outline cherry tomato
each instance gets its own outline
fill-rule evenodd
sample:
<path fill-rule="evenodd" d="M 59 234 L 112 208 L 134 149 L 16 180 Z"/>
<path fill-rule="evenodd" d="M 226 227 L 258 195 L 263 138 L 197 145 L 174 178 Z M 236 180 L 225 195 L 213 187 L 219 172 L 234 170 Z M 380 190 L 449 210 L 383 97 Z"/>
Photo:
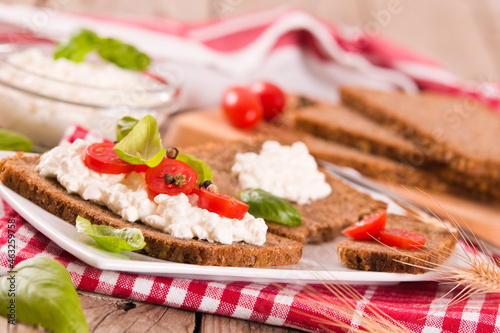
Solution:
<path fill-rule="evenodd" d="M 130 172 L 134 170 L 135 166 L 120 159 L 113 148 L 114 144 L 110 142 L 105 142 L 101 143 L 95 143 L 88 146 L 84 160 L 85 165 L 92 170 L 100 173 L 109 174 L 121 174 Z"/>
<path fill-rule="evenodd" d="M 263 111 L 263 115 L 264 119 L 268 121 L 271 120 L 283 112 L 286 100 L 285 94 L 283 92 L 279 87 L 269 82 L 263 81 L 256 81 L 249 86 L 249 90 L 258 97 L 261 103 Z"/>
<path fill-rule="evenodd" d="M 147 171 L 151 168 L 145 164 L 138 164 L 137 166 L 136 164 L 134 171 L 138 173 L 142 172 L 146 172 Z"/>
<path fill-rule="evenodd" d="M 380 232 L 380 241 L 385 245 L 397 247 L 403 249 L 421 249 L 425 244 L 426 240 L 425 236 L 416 232 L 406 230 L 396 229 L 385 229 Z"/>
<path fill-rule="evenodd" d="M 241 128 L 252 128 L 256 126 L 258 122 L 260 122 L 263 116 L 262 107 L 257 97 L 252 94 L 248 89 L 241 87 L 232 87 L 225 92 L 222 98 L 222 108 L 231 123 L 235 126 Z"/>
<path fill-rule="evenodd" d="M 362 220 L 348 227 L 341 231 L 343 235 L 353 238 L 357 240 L 367 240 L 377 238 L 380 236 L 380 232 L 384 229 L 386 221 L 386 211 L 382 210 L 365 218 Z"/>
<path fill-rule="evenodd" d="M 205 209 L 211 212 L 216 213 L 221 216 L 233 219 L 242 219 L 245 215 L 249 208 L 249 206 L 241 201 L 233 197 L 217 192 L 211 192 L 204 188 L 198 190 L 193 192 L 199 195 L 198 203 L 198 207 Z"/>
<path fill-rule="evenodd" d="M 160 164 L 153 168 L 149 168 L 146 172 L 145 176 L 145 180 L 149 191 L 152 196 L 155 196 L 159 194 L 176 195 L 182 193 L 189 194 L 197 183 L 198 176 L 195 170 L 190 166 L 184 162 L 168 158 L 164 158 Z M 168 173 L 174 176 L 180 174 L 185 176 L 186 182 L 184 185 L 180 186 L 173 184 L 167 184 L 164 180 L 164 175 Z"/>

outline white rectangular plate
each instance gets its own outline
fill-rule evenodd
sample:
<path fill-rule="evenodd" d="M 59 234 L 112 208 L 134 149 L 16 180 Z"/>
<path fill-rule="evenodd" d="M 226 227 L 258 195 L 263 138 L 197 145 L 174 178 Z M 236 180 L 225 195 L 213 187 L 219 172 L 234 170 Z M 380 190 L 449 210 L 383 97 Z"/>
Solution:
<path fill-rule="evenodd" d="M 305 245 L 302 258 L 298 264 L 292 265 L 268 268 L 252 268 L 203 266 L 171 262 L 132 252 L 117 254 L 110 253 L 99 249 L 93 246 L 93 240 L 88 237 L 77 232 L 74 226 L 53 215 L 14 192 L 0 183 L 0 196 L 36 229 L 62 248 L 84 262 L 99 269 L 120 271 L 141 274 L 205 280 L 266 282 L 303 283 L 341 282 L 353 284 L 395 284 L 406 281 L 428 281 L 436 279 L 436 274 L 431 272 L 417 275 L 363 271 L 352 270 L 343 266 L 338 259 L 336 252 L 336 242 L 344 238 L 340 236 L 337 241 L 316 245 Z M 448 259 L 448 263 L 459 262 L 461 249 L 458 245 L 456 250 L 452 256 Z M 11 152 L 0 152 L 0 159 L 12 154 Z"/>

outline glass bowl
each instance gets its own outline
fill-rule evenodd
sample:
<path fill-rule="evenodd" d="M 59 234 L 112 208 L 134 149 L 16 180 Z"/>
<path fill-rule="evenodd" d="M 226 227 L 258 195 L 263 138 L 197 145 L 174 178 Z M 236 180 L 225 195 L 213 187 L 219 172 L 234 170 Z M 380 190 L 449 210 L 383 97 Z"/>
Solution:
<path fill-rule="evenodd" d="M 135 72 L 119 68 L 94 57 L 82 64 L 73 63 L 65 59 L 53 62 L 49 58 L 53 52 L 54 44 L 2 44 L 0 48 L 0 127 L 10 129 L 28 136 L 36 146 L 43 150 L 56 146 L 69 126 L 76 124 L 88 129 L 92 132 L 115 141 L 116 121 L 126 115 L 139 119 L 148 114 L 153 115 L 161 126 L 169 113 L 176 111 L 181 87 L 179 70 L 175 66 L 164 61 L 154 60 L 146 72 Z"/>

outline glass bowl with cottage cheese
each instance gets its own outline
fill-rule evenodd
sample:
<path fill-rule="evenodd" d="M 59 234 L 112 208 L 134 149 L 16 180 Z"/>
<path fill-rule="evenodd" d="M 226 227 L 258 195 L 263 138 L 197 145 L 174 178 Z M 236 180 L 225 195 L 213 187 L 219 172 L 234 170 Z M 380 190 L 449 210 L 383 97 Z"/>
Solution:
<path fill-rule="evenodd" d="M 0 55 L 0 126 L 27 135 L 40 150 L 57 146 L 69 125 L 77 124 L 93 132 L 115 141 L 116 121 L 125 116 L 140 118 L 147 114 L 153 115 L 157 120 L 160 128 L 168 114 L 176 110 L 181 84 L 180 74 L 175 65 L 162 61 L 153 61 L 147 71 L 140 72 L 123 69 L 98 57 L 89 57 L 83 62 L 77 63 L 64 59 L 54 60 L 53 53 L 54 45 L 3 45 Z"/>

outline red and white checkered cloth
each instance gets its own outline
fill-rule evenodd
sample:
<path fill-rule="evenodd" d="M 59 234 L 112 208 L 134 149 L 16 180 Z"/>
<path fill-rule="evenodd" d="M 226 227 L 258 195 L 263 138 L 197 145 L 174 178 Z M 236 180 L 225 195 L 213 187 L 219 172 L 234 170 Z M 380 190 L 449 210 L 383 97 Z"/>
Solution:
<path fill-rule="evenodd" d="M 287 284 L 272 284 L 245 282 L 214 282 L 151 276 L 99 270 L 84 263 L 63 250 L 35 229 L 4 202 L 5 215 L 0 220 L 0 273 L 5 274 L 8 269 L 7 244 L 9 218 L 15 220 L 16 230 L 15 236 L 17 249 L 16 264 L 29 258 L 40 256 L 54 258 L 66 267 L 76 288 L 114 296 L 190 310 L 210 313 L 280 326 L 293 327 L 322 332 L 337 332 L 341 330 L 332 319 L 337 315 L 328 310 L 328 304 L 335 304 L 339 300 L 322 284 L 302 286 Z M 403 283 L 392 286 L 356 286 L 355 289 L 368 301 L 402 324 L 416 332 L 500 332 L 500 294 L 491 294 L 474 296 L 455 305 L 447 306 L 457 291 L 447 294 L 452 287 L 448 285 L 441 285 L 436 282 L 421 282 L 417 283 Z M 346 324 L 355 325 L 358 319 L 354 318 L 343 319 Z M 356 309 L 362 313 L 366 311 L 364 303 L 359 302 Z M 312 296 L 311 288 L 321 296 Z"/>

